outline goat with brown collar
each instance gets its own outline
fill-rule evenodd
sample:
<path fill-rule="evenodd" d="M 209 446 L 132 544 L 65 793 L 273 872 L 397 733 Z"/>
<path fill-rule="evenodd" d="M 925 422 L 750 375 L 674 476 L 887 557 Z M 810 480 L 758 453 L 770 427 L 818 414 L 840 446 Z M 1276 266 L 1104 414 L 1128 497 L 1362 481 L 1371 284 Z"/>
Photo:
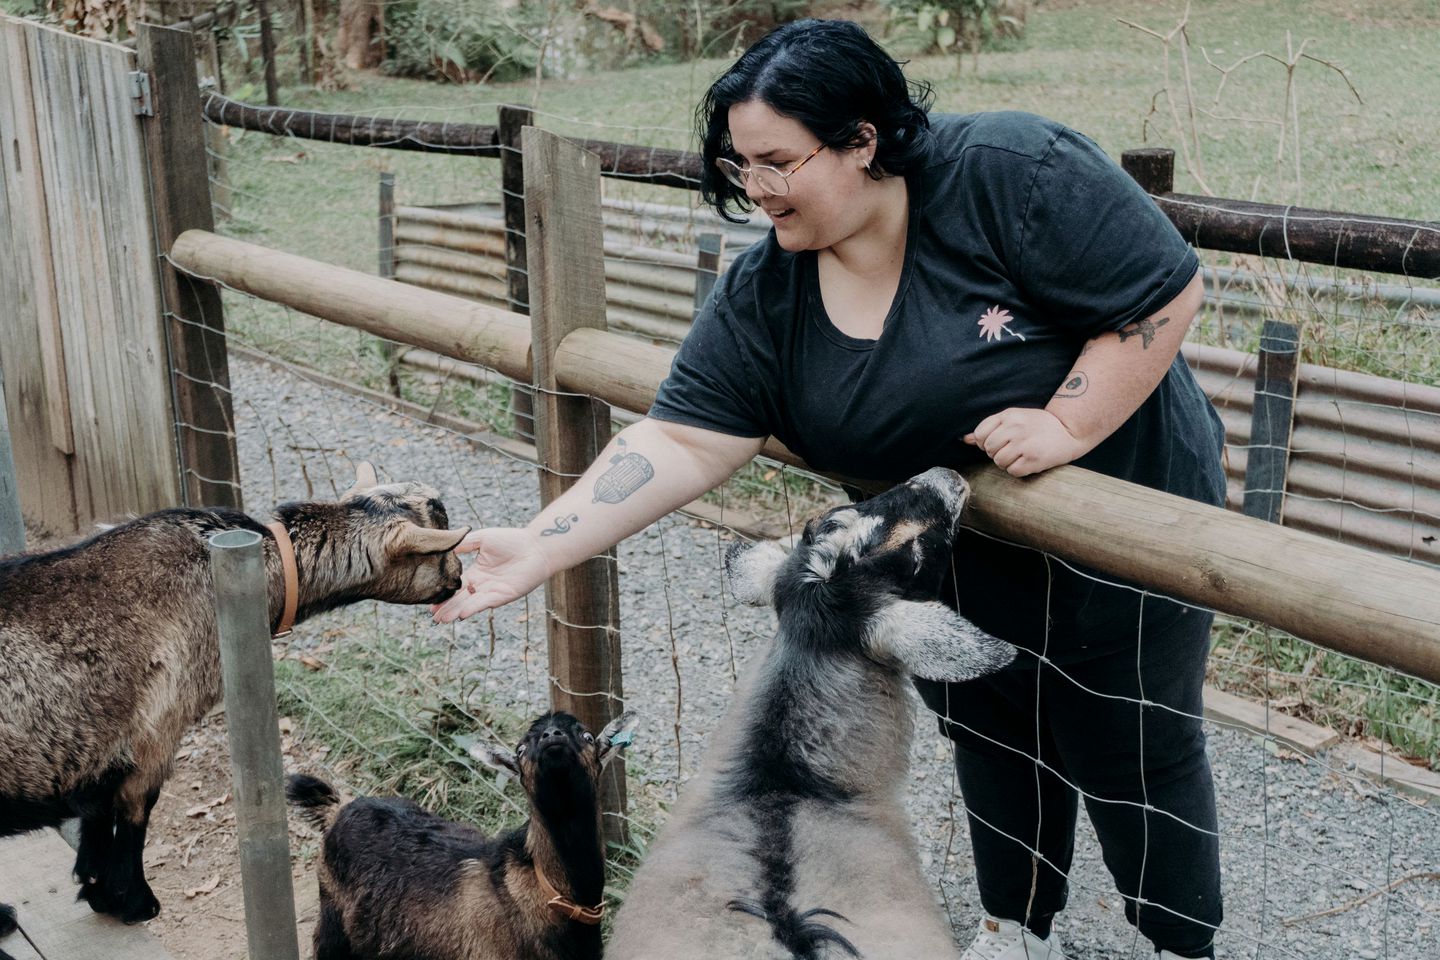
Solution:
<path fill-rule="evenodd" d="M 604 859 L 598 787 L 601 769 L 628 744 L 635 717 L 627 712 L 608 724 L 597 739 L 569 713 L 553 713 L 537 718 L 513 753 L 493 747 L 475 747 L 471 753 L 484 763 L 518 779 L 529 798 L 530 820 L 492 839 L 472 827 L 447 821 L 403 798 L 361 798 L 344 805 L 331 786 L 311 776 L 291 776 L 286 790 L 290 802 L 325 833 L 319 873 L 320 913 L 314 936 L 314 960 L 378 960 L 397 956 L 433 960 L 597 960 L 601 955 L 599 924 L 603 916 Z"/>
<path fill-rule="evenodd" d="M 206 539 L 220 530 L 249 529 L 263 535 L 270 624 L 279 632 L 312 615 L 363 599 L 422 605 L 449 597 L 460 585 L 460 561 L 451 551 L 467 530 L 448 530 L 448 518 L 435 490 L 420 483 L 378 484 L 373 467 L 362 463 L 355 486 L 337 502 L 293 502 L 277 506 L 271 527 L 233 509 L 173 509 L 139 517 L 63 550 L 0 559 L 0 837 L 57 825 L 66 818 L 81 817 L 81 839 L 75 869 L 83 897 L 96 910 L 133 923 L 154 917 L 160 908 L 143 875 L 142 849 L 150 814 L 184 731 L 218 702 L 222 691 L 214 592 Z M 0 937 L 14 928 L 14 910 L 0 904 Z"/>

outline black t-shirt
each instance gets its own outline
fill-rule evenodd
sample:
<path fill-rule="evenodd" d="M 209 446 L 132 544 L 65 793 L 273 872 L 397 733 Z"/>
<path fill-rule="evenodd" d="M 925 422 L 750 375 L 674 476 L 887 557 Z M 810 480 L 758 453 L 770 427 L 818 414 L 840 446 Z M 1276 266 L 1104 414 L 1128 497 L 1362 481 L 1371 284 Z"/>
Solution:
<path fill-rule="evenodd" d="M 904 265 L 895 298 L 878 340 L 850 338 L 831 323 L 821 300 L 815 252 L 786 253 L 771 234 L 742 253 L 720 279 L 676 357 L 649 415 L 741 437 L 775 436 L 817 469 L 870 480 L 901 481 L 934 465 L 961 467 L 984 461 L 984 454 L 961 439 L 985 417 L 1009 407 L 1045 407 L 1089 339 L 1150 316 L 1178 295 L 1198 271 L 1198 258 L 1143 190 L 1092 142 L 1078 133 L 1031 114 L 1004 112 L 961 116 L 931 115 L 934 147 L 926 164 L 907 179 L 911 207 Z M 1045 646 L 1048 585 L 1051 655 L 1135 642 L 1139 594 L 1104 586 L 1038 554 L 971 534 L 956 545 L 958 609 L 985 630 L 1037 651 Z M 1222 425 L 1182 359 L 1178 356 L 1158 388 L 1117 431 L 1077 462 L 1078 466 L 1211 504 L 1223 503 Z M 1147 624 L 1173 617 L 1174 607 L 1151 600 L 1145 609 Z"/>

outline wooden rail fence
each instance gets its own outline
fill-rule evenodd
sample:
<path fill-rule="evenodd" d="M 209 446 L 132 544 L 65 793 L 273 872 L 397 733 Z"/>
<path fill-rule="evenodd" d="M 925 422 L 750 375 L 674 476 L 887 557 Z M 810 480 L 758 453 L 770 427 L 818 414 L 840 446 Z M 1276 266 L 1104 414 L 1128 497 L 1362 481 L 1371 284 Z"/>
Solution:
<path fill-rule="evenodd" d="M 969 472 L 976 491 L 967 521 L 980 529 L 1220 611 L 1265 622 L 1320 645 L 1440 683 L 1440 572 L 1098 475 L 1072 466 L 1020 481 L 992 467 Z M 529 321 L 519 315 L 204 232 L 192 231 L 179 237 L 171 253 L 173 261 L 194 274 L 326 319 L 494 369 L 521 382 L 531 382 Z M 636 412 L 646 411 L 669 367 L 674 350 L 603 329 L 584 327 L 568 332 L 554 348 L 551 367 L 557 386 Z M 786 463 L 805 465 L 772 438 L 764 453 Z M 599 259 L 597 247 L 569 252 L 573 257 Z M 393 321 L 403 311 L 406 330 Z"/>

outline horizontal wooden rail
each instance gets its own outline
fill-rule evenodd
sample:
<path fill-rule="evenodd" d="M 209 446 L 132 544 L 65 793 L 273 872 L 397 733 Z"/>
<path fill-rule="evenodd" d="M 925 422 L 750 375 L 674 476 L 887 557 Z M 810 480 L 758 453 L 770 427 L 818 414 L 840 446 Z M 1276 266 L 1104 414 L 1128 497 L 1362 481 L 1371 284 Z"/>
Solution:
<path fill-rule="evenodd" d="M 281 136 L 351 145 L 483 157 L 500 157 L 504 148 L 496 125 L 408 120 L 360 115 L 338 114 L 247 104 L 211 91 L 201 104 L 205 118 L 211 122 Z M 574 143 L 599 156 L 602 176 L 688 189 L 698 189 L 701 156 L 689 151 L 588 139 L 572 139 Z"/>
<path fill-rule="evenodd" d="M 1419 280 L 1440 279 L 1440 223 L 1400 219 L 1176 193 L 1152 196 L 1186 241 L 1199 248 L 1225 251 L 1399 275 Z"/>
<path fill-rule="evenodd" d="M 1440 279 L 1440 222 L 1408 220 L 1186 194 L 1174 193 L 1175 151 L 1161 147 L 1124 150 L 1120 165 L 1144 188 L 1187 241 L 1196 247 L 1402 275 L 1414 279 Z"/>
<path fill-rule="evenodd" d="M 344 326 L 365 330 L 386 339 L 421 347 L 453 358 L 483 365 L 515 380 L 529 383 L 531 335 L 528 318 L 505 310 L 207 232 L 194 230 L 180 234 L 169 255 L 174 265 L 194 275 Z"/>
<path fill-rule="evenodd" d="M 1062 467 L 1022 480 L 986 466 L 966 472 L 975 490 L 966 522 L 982 530 L 1183 600 L 1268 624 L 1322 646 L 1440 683 L 1440 572 L 1076 468 Z M 329 320 L 490 368 L 528 383 L 529 329 L 525 318 L 451 296 L 192 230 L 178 238 L 170 259 L 191 273 Z M 673 351 L 605 330 L 579 329 L 566 336 L 554 355 L 557 385 L 638 413 L 647 410 L 673 359 Z M 783 462 L 804 466 L 800 459 L 772 439 L 764 452 Z"/>
<path fill-rule="evenodd" d="M 205 118 L 214 123 L 281 136 L 357 146 L 365 146 L 412 151 L 499 158 L 502 150 L 495 125 L 408 120 L 345 114 L 332 114 L 282 107 L 258 106 L 231 99 L 210 91 L 203 99 L 202 108 Z"/>
<path fill-rule="evenodd" d="M 1173 152 L 1160 147 L 1126 151 L 1123 165 L 1150 193 L 1188 242 L 1199 247 L 1402 275 L 1415 279 L 1440 279 L 1440 223 L 1399 219 L 1173 193 Z M 363 146 L 498 158 L 504 148 L 494 125 L 405 120 L 250 105 L 211 92 L 204 100 L 203 113 L 211 122 L 283 136 Z M 690 151 L 578 138 L 574 142 L 599 156 L 603 176 L 692 190 L 698 189 L 702 166 L 701 154 Z"/>

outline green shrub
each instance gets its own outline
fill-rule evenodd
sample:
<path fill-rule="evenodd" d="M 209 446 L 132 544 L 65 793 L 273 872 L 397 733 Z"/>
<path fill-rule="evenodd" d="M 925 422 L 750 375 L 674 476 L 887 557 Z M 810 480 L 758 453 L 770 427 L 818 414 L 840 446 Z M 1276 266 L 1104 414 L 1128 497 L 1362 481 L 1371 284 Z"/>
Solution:
<path fill-rule="evenodd" d="M 534 72 L 538 56 L 536 33 L 520 7 L 513 10 L 497 9 L 498 5 L 467 0 L 400 0 L 387 8 L 386 34 L 387 56 L 382 68 L 391 75 L 462 82 L 514 80 Z"/>

